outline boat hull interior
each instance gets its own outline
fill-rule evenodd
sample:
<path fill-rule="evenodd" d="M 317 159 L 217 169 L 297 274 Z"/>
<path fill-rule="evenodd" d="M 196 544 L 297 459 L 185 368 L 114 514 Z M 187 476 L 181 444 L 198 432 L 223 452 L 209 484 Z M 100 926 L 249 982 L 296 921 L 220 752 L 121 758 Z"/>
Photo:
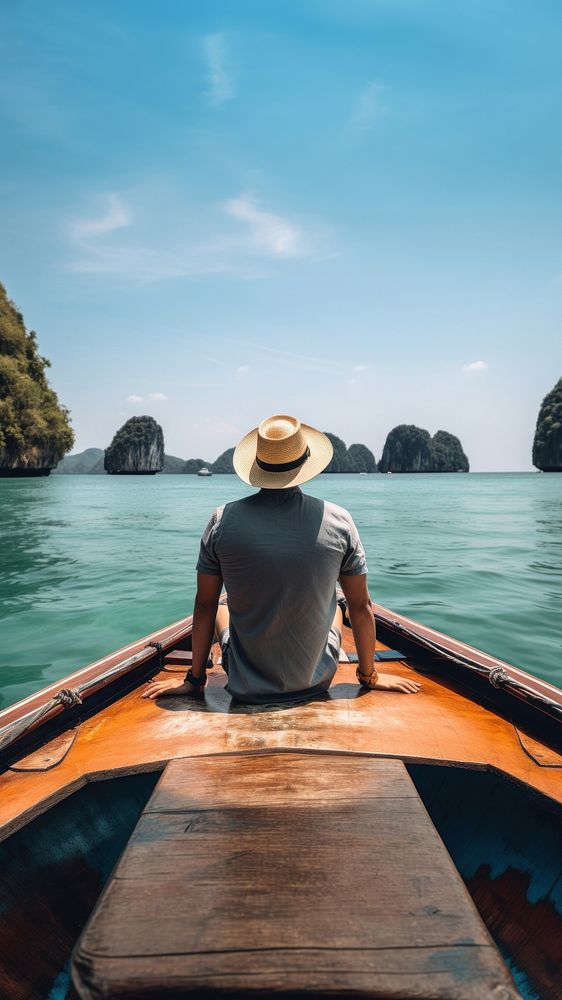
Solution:
<path fill-rule="evenodd" d="M 500 775 L 457 767 L 411 764 L 407 768 L 433 821 L 525 1000 L 559 1000 L 562 996 L 560 976 L 560 948 L 562 925 L 562 826 L 550 802 Z M 68 1000 L 76 996 L 70 981 L 70 954 L 155 785 L 160 771 L 89 783 L 0 844 L 0 866 L 2 873 L 0 924 L 0 994 L 13 1000 Z"/>
<path fill-rule="evenodd" d="M 327 765 L 333 756 L 387 758 L 403 761 L 426 808 L 524 1000 L 562 1000 L 562 768 L 558 692 L 529 678 L 529 697 L 515 699 L 488 683 L 484 669 L 504 670 L 501 664 L 480 653 L 476 678 L 466 677 L 460 657 L 469 648 L 450 640 L 454 663 L 423 656 L 408 619 L 395 622 L 386 611 L 379 632 L 379 648 L 403 649 L 409 659 L 384 666 L 385 670 L 422 680 L 422 692 L 413 696 L 359 689 L 353 664 L 342 661 L 327 695 L 301 705 L 248 707 L 234 704 L 227 693 L 217 646 L 204 700 L 164 698 L 156 702 L 140 698 L 149 677 L 183 676 L 191 639 L 191 618 L 168 627 L 78 672 L 60 684 L 76 690 L 80 681 L 93 686 L 91 696 L 65 709 L 53 704 L 50 689 L 3 713 L 4 736 L 16 735 L 1 747 L 0 804 L 0 997 L 10 1000 L 68 1000 L 76 996 L 70 980 L 70 955 L 162 772 L 170 761 L 203 757 L 284 754 L 323 754 Z M 29 727 L 29 713 L 41 713 L 46 704 L 46 715 Z M 351 631 L 344 629 L 344 648 L 353 649 Z M 550 699 L 545 714 L 542 699 L 545 690 Z M 523 676 L 513 668 L 514 685 Z M 408 637 L 397 627 L 406 621 Z"/>

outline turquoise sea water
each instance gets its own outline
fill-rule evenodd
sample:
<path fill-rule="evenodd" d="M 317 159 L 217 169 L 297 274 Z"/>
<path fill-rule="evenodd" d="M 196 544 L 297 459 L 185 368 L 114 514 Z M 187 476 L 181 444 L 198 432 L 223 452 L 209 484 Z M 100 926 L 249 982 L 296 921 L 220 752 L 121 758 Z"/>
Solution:
<path fill-rule="evenodd" d="M 7 705 L 140 636 L 191 613 L 195 588 L 194 570 L 200 535 L 214 507 L 249 492 L 235 477 L 156 476 L 150 477 L 61 476 L 42 479 L 0 480 L 0 706 Z M 321 476 L 304 489 L 349 508 L 358 526 L 367 552 L 372 597 L 380 603 L 430 625 L 562 686 L 562 474 L 518 474 Z"/>

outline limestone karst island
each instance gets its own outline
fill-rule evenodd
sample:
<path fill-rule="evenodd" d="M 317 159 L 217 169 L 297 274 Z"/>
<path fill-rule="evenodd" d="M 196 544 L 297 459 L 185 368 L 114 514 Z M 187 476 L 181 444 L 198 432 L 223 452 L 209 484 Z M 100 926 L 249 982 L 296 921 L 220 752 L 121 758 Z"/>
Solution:
<path fill-rule="evenodd" d="M 164 438 L 161 426 L 150 416 L 132 417 L 119 429 L 105 453 L 104 464 L 105 471 L 111 474 L 124 475 L 136 474 L 151 475 L 162 471 L 164 463 Z"/>
<path fill-rule="evenodd" d="M 449 432 L 438 430 L 432 439 L 428 431 L 413 425 L 399 425 L 388 434 L 379 465 L 379 471 L 383 473 L 401 473 L 424 472 L 428 473 L 449 472 L 469 472 L 469 463 L 458 438 Z"/>
<path fill-rule="evenodd" d="M 532 459 L 534 466 L 544 472 L 562 472 L 562 379 L 561 377 L 551 391 L 545 396 L 539 412 L 534 439 Z"/>
<path fill-rule="evenodd" d="M 198 458 L 183 459 L 165 454 L 163 428 L 150 416 L 132 417 L 118 430 L 107 448 L 90 448 L 78 454 L 65 456 L 75 442 L 69 412 L 59 401 L 44 374 L 51 363 L 40 354 L 36 334 L 26 329 L 22 314 L 8 297 L 4 287 L 0 282 L 0 476 L 47 476 L 52 470 L 56 475 L 109 474 L 117 475 L 198 474 L 205 469 L 214 474 L 233 474 L 232 456 L 234 448 L 227 449 L 214 462 Z M 378 466 L 371 450 L 365 444 L 355 443 L 348 447 L 334 434 L 326 432 L 333 445 L 333 457 L 325 473 L 452 473 L 469 471 L 469 462 L 458 436 L 440 429 L 433 437 L 424 428 L 402 424 L 389 431 Z M 562 472 L 562 377 L 543 400 L 538 416 L 531 459 L 536 468 L 545 472 Z"/>
<path fill-rule="evenodd" d="M 229 448 L 213 462 L 199 458 L 185 459 L 165 454 L 162 428 L 150 416 L 130 418 L 117 432 L 107 450 L 92 448 L 64 459 L 54 471 L 58 474 L 96 474 L 105 472 L 121 475 L 165 473 L 198 475 L 204 469 L 213 474 L 234 474 L 232 459 L 234 448 Z M 467 472 L 470 468 L 458 437 L 440 430 L 431 439 L 428 432 L 416 427 L 403 425 L 393 429 L 388 436 L 381 461 L 378 467 L 372 451 L 365 445 L 356 443 L 347 447 L 341 439 L 330 432 L 326 432 L 333 445 L 333 457 L 325 472 L 359 474 L 382 472 Z"/>
<path fill-rule="evenodd" d="M 0 476 L 47 476 L 75 442 L 67 409 L 60 404 L 57 395 L 49 385 L 45 373 L 51 363 L 39 353 L 36 334 L 26 330 L 22 314 L 9 299 L 4 287 L 0 282 Z"/>

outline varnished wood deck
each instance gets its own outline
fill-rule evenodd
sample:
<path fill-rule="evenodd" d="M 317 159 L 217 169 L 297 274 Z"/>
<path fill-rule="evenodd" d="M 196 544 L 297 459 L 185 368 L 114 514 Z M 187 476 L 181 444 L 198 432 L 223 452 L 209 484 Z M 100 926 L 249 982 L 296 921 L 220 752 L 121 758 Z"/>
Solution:
<path fill-rule="evenodd" d="M 440 680 L 418 675 L 423 687 L 417 696 L 388 692 L 363 692 L 356 683 L 354 666 L 341 663 L 327 697 L 290 708 L 257 708 L 234 706 L 224 690 L 225 675 L 219 665 L 210 672 L 205 702 L 171 698 L 154 702 L 140 698 L 140 691 L 132 692 L 84 722 L 72 734 L 65 734 L 0 777 L 0 840 L 24 825 L 27 821 L 90 780 L 161 768 L 169 759 L 229 752 L 289 749 L 350 752 L 395 757 L 410 761 L 496 769 L 562 804 L 561 756 L 518 732 L 514 726 Z M 391 662 L 383 666 L 384 671 L 412 676 L 410 666 Z M 344 641 L 350 649 L 351 633 L 345 629 Z"/>
<path fill-rule="evenodd" d="M 518 995 L 493 942 L 448 855 L 401 760 L 295 753 L 181 759 L 168 764 L 76 949 L 73 977 L 83 1000 L 140 1000 L 147 998 L 278 996 L 357 997 L 409 1000 L 514 1000 Z"/>

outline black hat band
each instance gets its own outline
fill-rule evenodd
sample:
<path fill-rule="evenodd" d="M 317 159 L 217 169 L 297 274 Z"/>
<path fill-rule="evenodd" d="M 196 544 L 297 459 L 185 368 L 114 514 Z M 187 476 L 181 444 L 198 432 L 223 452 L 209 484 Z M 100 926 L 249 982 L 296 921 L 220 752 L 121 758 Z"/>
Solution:
<path fill-rule="evenodd" d="M 293 470 L 303 465 L 310 455 L 310 449 L 307 445 L 305 452 L 297 459 L 290 462 L 282 463 L 270 463 L 262 460 L 256 456 L 256 463 L 262 471 L 273 472 L 284 472 Z"/>

